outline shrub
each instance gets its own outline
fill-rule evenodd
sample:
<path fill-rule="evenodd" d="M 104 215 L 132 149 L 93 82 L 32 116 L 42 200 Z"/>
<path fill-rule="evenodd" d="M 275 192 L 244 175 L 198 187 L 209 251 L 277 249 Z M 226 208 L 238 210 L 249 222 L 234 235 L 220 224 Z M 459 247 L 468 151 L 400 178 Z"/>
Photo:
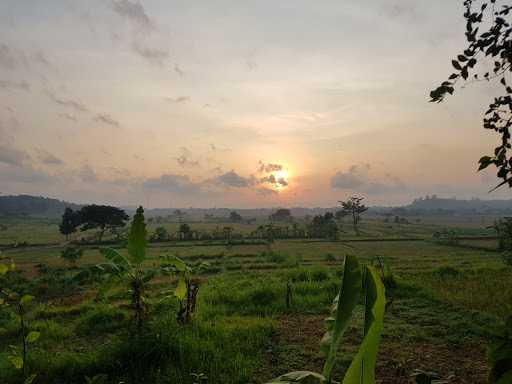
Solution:
<path fill-rule="evenodd" d="M 76 326 L 76 333 L 83 335 L 90 335 L 109 332 L 120 327 L 121 325 L 127 318 L 126 313 L 121 310 L 107 306 L 101 306 L 93 309 L 80 316 Z"/>
<path fill-rule="evenodd" d="M 433 274 L 441 278 L 451 278 L 458 277 L 461 273 L 459 270 L 453 267 L 445 266 L 441 267 L 440 267 L 433 271 Z"/>

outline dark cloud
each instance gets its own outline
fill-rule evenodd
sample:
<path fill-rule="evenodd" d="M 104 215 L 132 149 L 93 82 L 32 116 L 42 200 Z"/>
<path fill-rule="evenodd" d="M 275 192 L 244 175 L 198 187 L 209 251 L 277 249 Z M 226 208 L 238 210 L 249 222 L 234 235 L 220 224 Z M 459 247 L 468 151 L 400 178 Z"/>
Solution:
<path fill-rule="evenodd" d="M 143 184 L 143 187 L 147 189 L 156 190 L 164 192 L 191 194 L 197 194 L 203 192 L 203 184 L 199 182 L 195 182 L 191 180 L 188 176 L 184 175 L 170 174 L 164 174 L 159 177 L 147 179 Z"/>
<path fill-rule="evenodd" d="M 175 98 L 169 97 L 168 97 L 163 98 L 167 101 L 178 104 L 183 103 L 190 101 L 190 97 L 186 96 L 181 96 L 177 97 L 173 97 Z"/>
<path fill-rule="evenodd" d="M 14 70 L 21 66 L 27 67 L 28 63 L 27 59 L 24 53 L 16 49 L 10 47 L 4 44 L 0 44 L 0 67 L 7 70 Z"/>
<path fill-rule="evenodd" d="M 142 43 L 137 41 L 133 41 L 131 46 L 133 51 L 138 55 L 146 60 L 152 64 L 162 66 L 169 55 L 168 51 L 161 49 L 155 48 L 151 48 Z"/>
<path fill-rule="evenodd" d="M 24 183 L 28 184 L 39 183 L 55 183 L 57 179 L 43 171 L 35 169 L 28 165 L 26 166 L 22 166 L 2 165 L 0 162 L 0 185 L 4 184 L 17 183 Z"/>
<path fill-rule="evenodd" d="M 96 173 L 93 168 L 89 165 L 84 165 L 77 173 L 78 177 L 83 181 L 87 183 L 90 183 L 97 182 L 99 179 Z"/>
<path fill-rule="evenodd" d="M 359 176 L 351 172 L 346 172 L 338 171 L 331 179 L 331 184 L 332 188 L 341 189 L 355 189 L 365 184 L 365 181 Z"/>
<path fill-rule="evenodd" d="M 121 125 L 118 121 L 114 120 L 110 115 L 106 114 L 99 114 L 94 117 L 94 121 L 109 125 L 115 127 L 119 128 Z"/>
<path fill-rule="evenodd" d="M 121 0 L 112 0 L 111 5 L 112 9 L 119 15 L 123 17 L 130 22 L 135 26 L 145 31 L 149 31 L 155 28 L 154 22 L 150 19 L 141 3 L 137 1 Z"/>
<path fill-rule="evenodd" d="M 30 91 L 30 84 L 29 84 L 25 81 L 17 82 L 5 80 L 0 80 L 0 88 L 3 89 L 19 90 L 26 91 Z"/>
<path fill-rule="evenodd" d="M 174 66 L 174 71 L 180 76 L 184 76 L 185 74 L 184 70 L 181 68 L 176 64 Z"/>
<path fill-rule="evenodd" d="M 267 196 L 276 195 L 279 193 L 277 191 L 269 188 L 259 188 L 255 191 L 259 194 L 263 196 Z"/>
<path fill-rule="evenodd" d="M 61 165 L 65 163 L 59 158 L 47 151 L 43 149 L 39 149 L 41 150 L 38 150 L 38 157 L 40 161 L 44 164 L 49 165 Z"/>
<path fill-rule="evenodd" d="M 21 166 L 25 164 L 30 158 L 30 157 L 26 152 L 19 150 L 13 148 L 9 146 L 4 146 L 0 145 L 0 163 L 17 166 Z"/>
<path fill-rule="evenodd" d="M 225 173 L 219 176 L 214 179 L 220 184 L 231 187 L 240 188 L 248 187 L 254 184 L 252 178 L 247 178 L 243 177 L 238 174 L 233 170 Z"/>
<path fill-rule="evenodd" d="M 339 171 L 331 178 L 331 187 L 334 189 L 344 189 L 355 190 L 370 194 L 379 194 L 395 192 L 403 192 L 407 190 L 407 186 L 398 178 L 388 174 L 381 180 L 375 180 L 370 176 L 368 172 L 371 168 L 369 164 L 363 164 L 361 165 L 352 165 L 347 172 Z"/>
<path fill-rule="evenodd" d="M 88 112 L 89 110 L 84 104 L 78 101 L 70 99 L 62 98 L 54 94 L 52 91 L 46 90 L 46 94 L 50 99 L 52 101 L 56 104 L 65 107 L 72 109 L 78 112 Z"/>
<path fill-rule="evenodd" d="M 271 163 L 265 163 L 260 160 L 259 162 L 259 166 L 258 171 L 261 173 L 268 173 L 273 172 L 280 171 L 283 169 L 283 165 L 279 164 Z"/>

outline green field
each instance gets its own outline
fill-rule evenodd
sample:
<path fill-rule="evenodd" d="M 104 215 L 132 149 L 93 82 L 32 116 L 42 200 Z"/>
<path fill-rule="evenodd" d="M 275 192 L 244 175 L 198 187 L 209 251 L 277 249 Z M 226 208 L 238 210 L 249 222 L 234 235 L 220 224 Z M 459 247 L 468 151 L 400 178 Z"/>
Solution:
<path fill-rule="evenodd" d="M 321 370 L 323 358 L 319 351 L 319 342 L 324 331 L 323 320 L 339 287 L 344 256 L 356 255 L 362 263 L 373 263 L 377 257 L 388 262 L 398 284 L 387 292 L 391 303 L 385 315 L 385 325 L 377 368 L 378 383 L 410 383 L 410 374 L 416 369 L 433 371 L 455 383 L 485 383 L 487 378 L 486 346 L 493 332 L 509 312 L 512 301 L 512 269 L 503 263 L 491 233 L 477 218 L 459 227 L 459 219 L 442 219 L 438 225 L 430 217 L 408 224 L 390 224 L 377 219 L 364 221 L 358 237 L 346 223 L 337 241 L 317 239 L 290 239 L 234 245 L 221 241 L 176 241 L 149 244 L 146 268 L 157 266 L 161 255 L 177 255 L 193 266 L 205 261 L 209 264 L 201 275 L 197 311 L 191 324 L 181 325 L 176 322 L 177 303 L 175 299 L 162 300 L 176 284 L 174 277 L 158 276 L 151 283 L 149 297 L 151 312 L 144 334 L 135 340 L 129 330 L 130 316 L 128 296 L 120 285 L 111 291 L 106 301 L 96 301 L 97 285 L 91 282 L 77 283 L 72 277 L 88 267 L 104 261 L 97 245 L 83 245 L 84 255 L 76 266 L 71 266 L 58 256 L 66 246 L 55 221 L 25 218 L 4 220 L 7 230 L 0 232 L 3 254 L 15 261 L 18 272 L 9 275 L 6 285 L 36 296 L 36 303 L 28 316 L 28 328 L 42 332 L 40 340 L 31 347 L 28 365 L 37 374 L 36 383 L 85 383 L 85 377 L 105 372 L 110 382 L 195 383 L 199 374 L 207 375 L 207 383 L 262 383 L 291 370 L 302 369 Z M 9 346 L 18 340 L 18 322 L 7 310 L 0 310 L 0 383 L 18 383 L 20 374 L 8 362 Z M 336 365 L 336 378 L 341 378 L 361 338 L 362 306 L 360 306 L 345 338 Z M 433 232 L 451 226 L 462 239 L 452 245 L 433 241 Z M 193 229 L 210 230 L 220 224 L 192 223 Z M 235 231 L 250 233 L 256 225 L 235 225 Z M 287 282 L 291 288 L 291 304 L 286 306 Z M 168 223 L 168 231 L 176 231 L 178 224 Z M 151 233 L 157 225 L 151 224 L 147 227 Z M 13 246 L 25 240 L 28 244 Z"/>

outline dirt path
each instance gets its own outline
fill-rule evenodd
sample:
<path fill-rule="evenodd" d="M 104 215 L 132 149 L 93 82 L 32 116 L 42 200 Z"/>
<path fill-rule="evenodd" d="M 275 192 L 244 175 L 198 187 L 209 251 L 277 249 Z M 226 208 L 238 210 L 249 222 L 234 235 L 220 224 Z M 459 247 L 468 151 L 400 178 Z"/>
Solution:
<path fill-rule="evenodd" d="M 383 339 L 381 344 L 376 372 L 377 383 L 384 384 L 406 384 L 415 382 L 410 378 L 411 373 L 416 369 L 435 372 L 452 384 L 486 384 L 487 368 L 485 356 L 485 347 L 480 345 L 449 346 L 440 344 L 416 343 L 400 343 L 395 341 Z M 295 370 L 309 370 L 317 372 L 321 372 L 324 360 L 323 356 L 319 353 L 319 343 L 324 332 L 323 323 L 324 317 L 316 315 L 288 315 L 279 318 L 276 332 L 271 343 L 266 350 L 265 363 L 256 376 L 255 383 L 263 383 L 284 373 Z M 344 337 L 341 355 L 342 360 L 340 365 L 335 368 L 335 372 L 343 372 L 349 361 L 343 358 L 347 350 L 355 352 L 358 342 L 357 338 L 353 337 L 349 334 Z"/>

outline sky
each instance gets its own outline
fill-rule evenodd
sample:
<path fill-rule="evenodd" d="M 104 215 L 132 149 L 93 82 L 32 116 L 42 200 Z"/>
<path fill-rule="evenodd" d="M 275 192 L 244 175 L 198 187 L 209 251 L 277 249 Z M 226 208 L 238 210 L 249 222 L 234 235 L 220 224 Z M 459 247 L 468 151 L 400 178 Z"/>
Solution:
<path fill-rule="evenodd" d="M 499 137 L 481 127 L 483 113 L 497 91 L 493 84 L 479 83 L 460 89 L 442 104 L 429 103 L 429 92 L 451 73 L 451 58 L 464 48 L 464 25 L 462 1 L 430 0 L 259 1 L 89 0 L 1 0 L 0 5 L 0 193 L 42 195 L 75 202 L 158 207 L 255 207 L 332 206 L 353 194 L 362 195 L 370 205 L 398 205 L 427 194 L 463 198 L 509 198 L 511 193 L 505 188 L 491 194 L 487 192 L 498 183 L 493 172 L 477 173 L 478 158 L 492 151 Z"/>

